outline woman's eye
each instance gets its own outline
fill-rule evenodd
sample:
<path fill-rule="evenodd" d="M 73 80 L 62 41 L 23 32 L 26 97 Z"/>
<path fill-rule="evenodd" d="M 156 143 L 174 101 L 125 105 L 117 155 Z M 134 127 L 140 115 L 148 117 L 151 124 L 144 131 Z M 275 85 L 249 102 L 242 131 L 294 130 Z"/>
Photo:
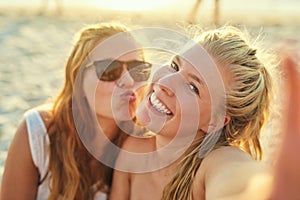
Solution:
<path fill-rule="evenodd" d="M 171 68 L 176 71 L 179 71 L 179 69 L 178 65 L 174 62 L 172 61 L 170 65 Z"/>
<path fill-rule="evenodd" d="M 200 94 L 198 88 L 194 85 L 191 83 L 188 84 L 188 85 L 191 90 L 198 95 Z"/>

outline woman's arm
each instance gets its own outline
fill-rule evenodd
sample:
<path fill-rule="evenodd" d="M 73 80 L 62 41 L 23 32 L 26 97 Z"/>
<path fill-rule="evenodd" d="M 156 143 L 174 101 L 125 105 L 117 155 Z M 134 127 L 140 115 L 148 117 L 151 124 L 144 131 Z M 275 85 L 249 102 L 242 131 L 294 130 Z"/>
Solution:
<path fill-rule="evenodd" d="M 30 150 L 28 134 L 25 119 L 20 124 L 13 139 L 8 152 L 3 175 L 1 187 L 1 197 L 0 199 L 5 200 L 16 200 L 14 199 L 31 200 L 36 199 L 37 189 L 38 185 L 39 175 L 38 171 L 33 162 Z"/>
<path fill-rule="evenodd" d="M 289 199 L 293 200 L 300 199 L 300 71 L 299 60 L 295 52 L 288 52 L 288 55 L 285 56 L 283 60 L 282 65 L 286 80 L 285 82 L 286 100 L 285 105 L 286 105 L 285 109 L 283 113 L 283 121 L 282 135 L 283 139 L 282 144 L 277 162 L 275 168 L 274 180 L 274 184 L 272 194 L 272 200 L 283 199 Z"/>

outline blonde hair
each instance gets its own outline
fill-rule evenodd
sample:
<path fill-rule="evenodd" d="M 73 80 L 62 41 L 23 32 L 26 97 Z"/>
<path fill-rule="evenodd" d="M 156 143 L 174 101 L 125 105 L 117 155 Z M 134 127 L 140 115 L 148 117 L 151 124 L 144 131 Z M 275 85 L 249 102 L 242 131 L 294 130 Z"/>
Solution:
<path fill-rule="evenodd" d="M 270 108 L 270 104 L 273 94 L 272 73 L 275 59 L 271 54 L 261 51 L 251 43 L 246 32 L 243 32 L 236 28 L 230 26 L 226 26 L 221 28 L 204 32 L 196 39 L 212 57 L 218 66 L 224 68 L 231 76 L 233 80 L 231 85 L 226 90 L 226 115 L 230 117 L 229 123 L 220 130 L 221 135 L 216 144 L 212 144 L 214 149 L 226 145 L 235 146 L 243 150 L 249 154 L 255 159 L 260 160 L 262 157 L 262 148 L 260 142 L 260 134 L 268 119 Z M 194 178 L 203 158 L 199 158 L 199 152 L 204 138 L 194 141 L 194 142 L 185 153 L 185 157 L 181 162 L 176 174 L 165 188 L 163 194 L 163 199 L 192 199 L 192 185 Z"/>
<path fill-rule="evenodd" d="M 82 65 L 89 54 L 101 41 L 115 34 L 128 31 L 125 26 L 117 23 L 102 23 L 89 26 L 81 30 L 73 48 L 67 61 L 65 71 L 65 81 L 62 89 L 55 101 L 51 115 L 52 117 L 49 125 L 47 129 L 50 139 L 50 160 L 48 170 L 51 181 L 50 194 L 49 199 L 92 199 L 93 195 L 91 189 L 94 182 L 91 180 L 96 176 L 91 174 L 90 166 L 90 162 L 93 158 L 85 148 L 81 141 L 75 128 L 72 104 L 73 93 L 75 85 L 75 80 L 83 80 Z M 75 96 L 75 101 L 81 109 L 77 120 L 81 120 L 83 125 L 82 129 L 91 134 L 95 133 L 95 129 L 87 124 L 92 117 L 88 109 L 83 109 L 88 107 L 83 96 L 79 95 Z M 111 181 L 112 169 L 98 162 L 96 165 L 98 176 L 101 182 L 99 187 L 104 188 L 111 185 Z M 115 143 L 121 143 L 125 138 L 120 136 L 115 140 L 120 139 Z M 81 93 L 84 89 L 80 88 Z"/>

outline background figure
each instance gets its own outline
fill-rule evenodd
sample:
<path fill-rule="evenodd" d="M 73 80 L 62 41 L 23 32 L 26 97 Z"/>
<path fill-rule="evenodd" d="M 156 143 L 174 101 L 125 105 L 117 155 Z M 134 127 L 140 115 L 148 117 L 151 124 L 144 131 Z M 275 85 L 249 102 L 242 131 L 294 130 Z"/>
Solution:
<path fill-rule="evenodd" d="M 97 149 L 97 156 L 87 150 L 87 145 L 81 138 L 85 136 L 88 140 L 92 141 L 100 135 L 105 135 L 113 144 L 120 146 L 127 136 L 120 128 L 116 122 L 131 122 L 134 117 L 134 111 L 139 99 L 138 89 L 149 76 L 151 64 L 144 62 L 144 55 L 128 32 L 129 30 L 126 26 L 116 23 L 101 23 L 83 28 L 79 33 L 65 67 L 65 80 L 61 91 L 53 101 L 41 106 L 31 109 L 25 113 L 24 118 L 19 125 L 9 149 L 5 166 L 1 187 L 1 199 L 22 199 L 26 200 L 37 199 L 92 199 L 103 200 L 109 195 L 113 168 L 99 162 L 100 157 L 108 157 L 113 160 L 118 152 L 107 151 L 106 140 L 96 140 L 96 145 L 89 144 L 93 147 L 98 148 L 97 144 L 102 144 L 101 149 Z M 115 45 L 110 44 L 102 48 L 102 43 L 107 45 L 107 39 L 118 34 L 122 36 Z M 118 98 L 112 96 L 117 89 Z"/>
<path fill-rule="evenodd" d="M 202 1 L 203 0 L 196 0 L 196 1 L 190 13 L 188 18 L 188 22 L 191 24 L 193 24 L 197 23 L 197 15 L 201 5 Z M 220 7 L 220 0 L 214 0 L 214 6 L 213 19 L 213 23 L 216 25 L 220 24 L 219 23 Z"/>
<path fill-rule="evenodd" d="M 48 6 L 48 8 L 51 6 L 49 6 L 51 2 L 51 0 L 41 0 L 42 2 L 39 12 L 39 14 L 45 14 Z M 63 11 L 63 9 L 62 0 L 54 0 L 56 5 L 55 6 L 55 13 L 59 15 L 61 15 Z"/>

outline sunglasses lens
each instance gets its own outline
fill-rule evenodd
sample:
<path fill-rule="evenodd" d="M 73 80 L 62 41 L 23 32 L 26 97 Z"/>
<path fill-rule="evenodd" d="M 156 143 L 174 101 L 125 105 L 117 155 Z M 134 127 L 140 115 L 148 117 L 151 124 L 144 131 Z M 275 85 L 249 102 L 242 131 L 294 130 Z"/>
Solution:
<path fill-rule="evenodd" d="M 121 77 L 123 70 L 123 63 L 117 60 L 112 60 L 108 59 L 106 60 L 99 60 L 94 62 L 94 66 L 96 67 L 96 72 L 99 79 L 103 81 L 113 81 L 117 80 Z M 127 68 L 132 78 L 137 82 L 147 81 L 149 78 L 151 71 L 152 64 L 142 61 L 134 60 L 135 61 L 130 61 L 125 64 L 127 64 Z"/>
<path fill-rule="evenodd" d="M 114 81 L 120 78 L 121 75 L 123 70 L 122 63 L 118 62 L 119 61 L 107 60 L 100 60 L 102 61 L 97 61 L 93 64 L 96 66 L 96 72 L 99 79 L 103 81 Z"/>
<path fill-rule="evenodd" d="M 149 78 L 151 71 L 151 64 L 143 61 L 131 61 L 127 63 L 128 67 L 128 70 L 131 76 L 134 80 L 138 82 L 147 81 Z"/>

